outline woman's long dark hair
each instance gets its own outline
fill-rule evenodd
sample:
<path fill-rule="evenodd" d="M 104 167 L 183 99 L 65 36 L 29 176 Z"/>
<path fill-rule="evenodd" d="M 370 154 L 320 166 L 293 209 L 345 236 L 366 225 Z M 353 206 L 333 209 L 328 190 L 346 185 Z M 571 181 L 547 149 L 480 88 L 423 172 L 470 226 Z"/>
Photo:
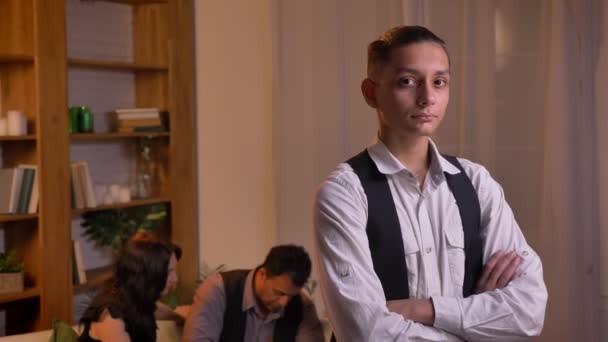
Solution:
<path fill-rule="evenodd" d="M 160 240 L 153 234 L 144 232 L 135 234 L 120 250 L 114 265 L 114 277 L 106 283 L 91 305 L 85 312 L 81 320 L 83 324 L 97 321 L 103 310 L 108 309 L 112 317 L 124 319 L 126 329 L 130 336 L 132 341 L 156 341 L 156 325 L 154 317 L 157 302 L 167 282 L 169 261 L 172 253 L 177 253 L 176 247 Z"/>

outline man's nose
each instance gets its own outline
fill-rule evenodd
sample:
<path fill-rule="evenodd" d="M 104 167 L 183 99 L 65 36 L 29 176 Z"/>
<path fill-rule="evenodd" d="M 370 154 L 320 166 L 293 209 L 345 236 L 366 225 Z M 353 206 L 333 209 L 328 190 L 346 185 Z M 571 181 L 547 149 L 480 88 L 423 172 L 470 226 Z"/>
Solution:
<path fill-rule="evenodd" d="M 435 88 L 434 88 L 432 83 L 427 82 L 423 82 L 419 87 L 418 91 L 418 95 L 417 102 L 419 106 L 425 107 L 434 104 L 435 100 Z"/>
<path fill-rule="evenodd" d="M 284 308 L 285 307 L 286 307 L 289 301 L 289 297 L 287 296 L 281 296 L 278 303 L 279 303 L 280 306 Z"/>

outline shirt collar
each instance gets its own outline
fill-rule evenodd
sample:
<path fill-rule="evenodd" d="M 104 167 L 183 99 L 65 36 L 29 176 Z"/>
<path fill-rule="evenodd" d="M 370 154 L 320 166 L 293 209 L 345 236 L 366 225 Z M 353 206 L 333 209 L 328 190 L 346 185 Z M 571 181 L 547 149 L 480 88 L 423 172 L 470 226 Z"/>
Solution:
<path fill-rule="evenodd" d="M 372 144 L 367 149 L 369 154 L 381 173 L 388 175 L 395 174 L 404 170 L 411 173 L 390 151 L 377 135 Z M 450 162 L 445 159 L 439 152 L 434 142 L 429 137 L 429 145 L 432 158 L 431 157 L 430 174 L 441 174 L 445 172 L 449 174 L 456 174 L 460 173 L 460 170 Z"/>

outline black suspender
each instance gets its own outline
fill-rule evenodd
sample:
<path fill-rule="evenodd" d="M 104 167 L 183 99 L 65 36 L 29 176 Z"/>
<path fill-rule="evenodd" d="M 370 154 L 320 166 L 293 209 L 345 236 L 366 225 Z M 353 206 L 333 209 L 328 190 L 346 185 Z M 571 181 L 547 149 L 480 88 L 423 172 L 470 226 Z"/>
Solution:
<path fill-rule="evenodd" d="M 482 271 L 482 244 L 480 232 L 480 219 L 481 213 L 479 201 L 475 188 L 455 156 L 442 156 L 459 169 L 461 172 L 455 175 L 444 173 L 449 187 L 456 200 L 463 226 L 465 241 L 465 276 L 463 286 L 463 296 L 467 297 L 474 293 L 476 283 L 480 276 Z"/>
<path fill-rule="evenodd" d="M 395 207 L 386 176 L 380 172 L 366 150 L 347 161 L 360 179 L 368 200 L 368 220 L 366 228 L 374 269 L 382 284 L 386 300 L 404 299 L 409 297 L 409 289 L 407 275 L 407 268 L 400 225 Z M 461 172 L 455 175 L 445 173 L 448 184 L 456 200 L 464 229 L 465 241 L 465 277 L 463 285 L 463 294 L 466 298 L 473 293 L 475 284 L 481 273 L 482 265 L 482 246 L 480 234 L 480 208 L 477 194 L 470 180 L 455 157 L 443 156 L 451 163 L 458 168 Z"/>

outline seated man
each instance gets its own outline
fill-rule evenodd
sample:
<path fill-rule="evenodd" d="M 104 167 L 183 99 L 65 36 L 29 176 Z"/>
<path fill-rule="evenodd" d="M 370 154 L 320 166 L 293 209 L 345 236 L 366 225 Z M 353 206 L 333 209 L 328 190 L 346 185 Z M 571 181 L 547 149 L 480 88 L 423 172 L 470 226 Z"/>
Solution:
<path fill-rule="evenodd" d="M 271 248 L 263 264 L 252 270 L 238 270 L 219 273 L 209 277 L 197 290 L 184 327 L 184 341 L 190 342 L 229 341 L 279 341 L 283 342 L 294 341 L 324 341 L 321 323 L 318 319 L 314 305 L 310 299 L 302 292 L 302 288 L 310 276 L 311 262 L 307 253 L 302 247 L 291 245 L 283 245 Z"/>

